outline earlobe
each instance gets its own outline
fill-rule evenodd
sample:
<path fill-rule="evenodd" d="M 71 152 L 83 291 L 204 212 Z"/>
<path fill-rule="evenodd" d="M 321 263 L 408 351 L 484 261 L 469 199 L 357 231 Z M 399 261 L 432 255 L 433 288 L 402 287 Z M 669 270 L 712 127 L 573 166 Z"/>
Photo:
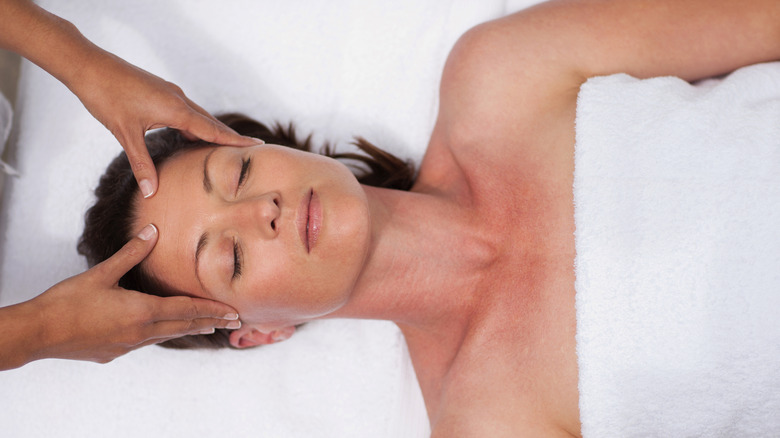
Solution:
<path fill-rule="evenodd" d="M 291 326 L 285 327 L 281 329 L 265 332 L 249 325 L 245 325 L 241 328 L 230 333 L 229 339 L 232 346 L 239 349 L 270 344 L 283 341 L 290 338 L 295 331 L 295 327 Z"/>

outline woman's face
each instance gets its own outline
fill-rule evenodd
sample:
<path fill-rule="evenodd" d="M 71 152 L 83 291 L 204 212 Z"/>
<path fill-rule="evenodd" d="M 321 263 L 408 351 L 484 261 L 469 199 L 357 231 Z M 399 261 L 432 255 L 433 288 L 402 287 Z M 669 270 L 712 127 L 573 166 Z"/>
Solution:
<path fill-rule="evenodd" d="M 304 322 L 333 312 L 347 301 L 365 260 L 369 237 L 369 216 L 367 200 L 362 188 L 346 166 L 330 158 L 281 146 L 263 145 L 249 148 L 215 147 L 181 152 L 159 167 L 159 190 L 152 198 L 137 200 L 138 210 L 137 228 L 151 222 L 159 228 L 159 240 L 151 254 L 144 262 L 144 269 L 172 292 L 213 299 L 229 304 L 239 311 L 244 322 L 270 330 Z"/>

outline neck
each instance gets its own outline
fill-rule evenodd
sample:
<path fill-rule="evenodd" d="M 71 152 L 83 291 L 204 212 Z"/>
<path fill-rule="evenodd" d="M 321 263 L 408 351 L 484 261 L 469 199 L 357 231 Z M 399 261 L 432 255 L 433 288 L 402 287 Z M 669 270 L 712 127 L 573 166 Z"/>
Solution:
<path fill-rule="evenodd" d="M 472 292 L 480 278 L 479 274 L 489 253 L 469 231 L 467 220 L 460 209 L 445 199 L 428 194 L 364 187 L 368 196 L 372 225 L 371 245 L 364 269 L 357 281 L 350 301 L 332 317 L 392 320 L 399 325 L 431 330 L 440 323 L 468 317 L 476 301 Z"/>

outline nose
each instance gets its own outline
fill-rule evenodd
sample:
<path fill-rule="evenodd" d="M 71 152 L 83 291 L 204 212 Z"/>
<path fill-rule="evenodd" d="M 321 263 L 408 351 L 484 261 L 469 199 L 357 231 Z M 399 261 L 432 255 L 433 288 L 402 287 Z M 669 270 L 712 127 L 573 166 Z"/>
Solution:
<path fill-rule="evenodd" d="M 279 221 L 281 213 L 280 206 L 280 195 L 277 193 L 266 193 L 261 195 L 245 199 L 235 205 L 233 221 L 250 230 L 258 230 L 260 234 L 263 238 L 272 239 L 278 235 L 279 225 Z"/>

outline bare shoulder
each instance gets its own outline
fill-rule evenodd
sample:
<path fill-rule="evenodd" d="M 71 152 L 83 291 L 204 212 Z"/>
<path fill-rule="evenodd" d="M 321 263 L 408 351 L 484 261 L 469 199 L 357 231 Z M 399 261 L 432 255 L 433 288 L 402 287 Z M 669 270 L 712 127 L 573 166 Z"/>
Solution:
<path fill-rule="evenodd" d="M 538 123 L 556 120 L 567 108 L 575 106 L 577 92 L 583 79 L 567 73 L 555 59 L 558 55 L 556 42 L 550 39 L 534 39 L 536 25 L 516 15 L 482 24 L 466 32 L 458 41 L 451 52 L 442 75 L 439 120 L 448 133 L 459 139 L 512 136 L 538 131 Z"/>
<path fill-rule="evenodd" d="M 432 144 L 446 144 L 460 165 L 480 159 L 494 159 L 493 163 L 504 163 L 510 155 L 517 162 L 552 162 L 567 155 L 573 146 L 576 97 L 582 83 L 589 77 L 624 72 L 640 78 L 667 75 L 693 80 L 724 73 L 745 65 L 779 59 L 777 39 L 780 34 L 780 3 L 776 0 L 748 0 L 741 2 L 726 0 L 558 0 L 545 2 L 511 15 L 479 25 L 464 34 L 452 50 L 442 74 L 439 115 Z"/>
<path fill-rule="evenodd" d="M 451 160 L 450 168 L 462 171 L 466 180 L 477 180 L 486 175 L 516 174 L 518 169 L 537 169 L 541 173 L 550 175 L 550 166 L 561 169 L 573 150 L 576 98 L 581 80 L 571 75 L 564 74 L 564 69 L 556 67 L 555 60 L 557 54 L 554 42 L 531 38 L 537 25 L 525 21 L 522 16 L 511 16 L 480 25 L 466 32 L 458 41 L 451 52 L 442 75 L 439 113 L 427 156 L 421 169 L 434 168 L 431 164 Z"/>

